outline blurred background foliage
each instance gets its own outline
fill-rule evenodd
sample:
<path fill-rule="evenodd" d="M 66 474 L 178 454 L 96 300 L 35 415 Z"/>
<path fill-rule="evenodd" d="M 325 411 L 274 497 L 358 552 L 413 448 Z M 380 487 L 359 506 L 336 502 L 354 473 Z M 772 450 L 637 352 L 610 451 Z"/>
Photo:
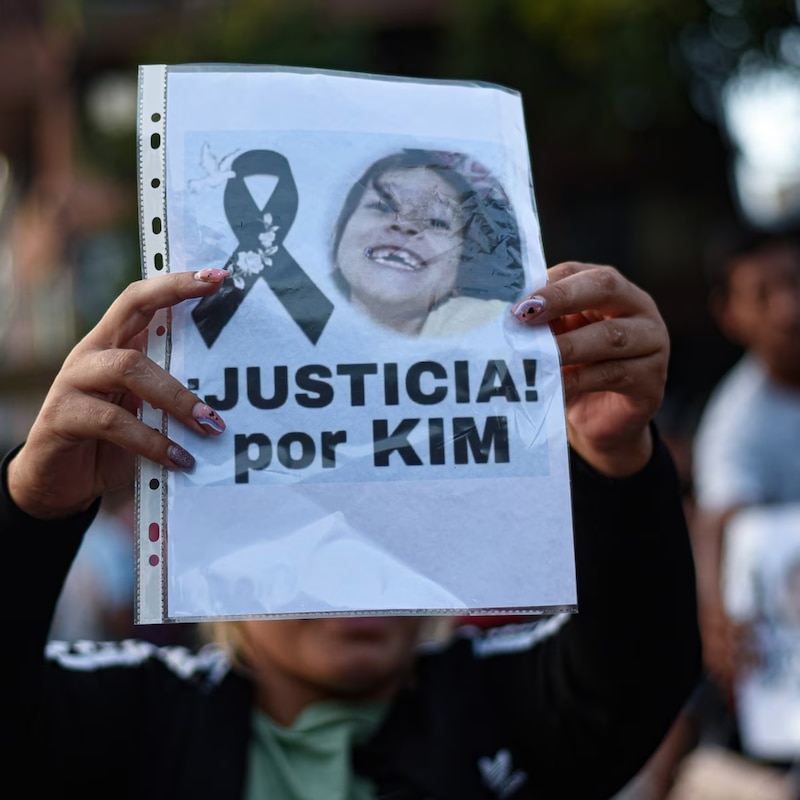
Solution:
<path fill-rule="evenodd" d="M 153 3 L 73 1 L 73 20 L 86 44 L 82 78 L 91 79 L 104 59 L 107 68 L 132 71 L 138 63 L 189 63 L 204 62 L 263 63 L 496 82 L 519 90 L 523 96 L 545 240 L 554 259 L 573 257 L 613 258 L 623 269 L 641 272 L 636 279 L 655 280 L 654 265 L 637 266 L 639 253 L 630 217 L 635 196 L 640 215 L 678 214 L 677 222 L 688 226 L 685 237 L 669 237 L 694 251 L 706 217 L 726 212 L 727 144 L 720 124 L 719 91 L 746 53 L 756 51 L 772 56 L 777 32 L 793 22 L 793 8 L 786 0 L 466 0 L 443 2 L 323 2 L 319 0 L 243 0 Z M 135 177 L 131 129 L 110 135 L 85 125 L 81 139 L 85 158 L 110 174 Z M 131 18 L 145 17 L 149 6 L 163 8 L 160 23 L 142 31 L 135 47 L 113 51 L 101 41 L 126 4 Z M 669 279 L 679 265 L 659 265 L 661 279 Z M 685 263 L 691 256 L 683 249 L 675 253 Z M 662 207 L 684 206 L 684 213 Z"/>
<path fill-rule="evenodd" d="M 545 255 L 550 264 L 569 259 L 611 262 L 655 295 L 674 337 L 669 391 L 679 407 L 695 409 L 736 353 L 720 337 L 707 312 L 702 272 L 707 241 L 721 222 L 741 216 L 731 179 L 736 147 L 724 125 L 723 91 L 742 65 L 779 63 L 792 70 L 800 64 L 796 7 L 788 0 L 187 0 L 0 0 L 0 24 L 4 8 L 38 10 L 37 24 L 72 46 L 63 67 L 75 98 L 75 131 L 72 148 L 78 175 L 101 177 L 119 187 L 127 202 L 113 220 L 72 232 L 65 260 L 76 273 L 76 337 L 93 325 L 119 287 L 139 274 L 136 192 L 136 85 L 138 64 L 219 62 L 288 65 L 386 74 L 495 82 L 522 93 Z M 36 172 L 23 163 L 17 166 L 22 196 Z"/>

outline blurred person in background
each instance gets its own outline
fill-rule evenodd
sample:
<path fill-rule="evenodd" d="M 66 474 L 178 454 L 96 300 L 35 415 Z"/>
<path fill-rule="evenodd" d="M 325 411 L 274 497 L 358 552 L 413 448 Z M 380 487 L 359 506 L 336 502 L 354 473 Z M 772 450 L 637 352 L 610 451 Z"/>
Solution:
<path fill-rule="evenodd" d="M 706 666 L 713 677 L 727 689 L 735 672 L 737 632 L 731 628 L 723 607 L 720 577 L 726 523 L 737 511 L 751 504 L 800 502 L 800 233 L 768 233 L 746 229 L 726 235 L 709 262 L 710 309 L 724 335 L 744 349 L 741 358 L 716 386 L 705 407 L 695 435 L 693 457 L 695 504 L 693 534 L 696 550 L 700 609 Z"/>
<path fill-rule="evenodd" d="M 797 230 L 761 231 L 741 225 L 722 234 L 711 246 L 708 270 L 710 310 L 722 333 L 742 350 L 739 359 L 717 384 L 703 409 L 693 443 L 694 512 L 691 526 L 698 582 L 699 615 L 706 677 L 690 708 L 699 725 L 700 740 L 742 752 L 733 690 L 738 676 L 754 662 L 749 627 L 733 621 L 726 610 L 724 593 L 725 533 L 736 514 L 749 506 L 800 503 L 800 234 Z"/>
<path fill-rule="evenodd" d="M 134 632 L 134 499 L 129 487 L 105 494 L 97 515 L 86 533 L 68 574 L 56 608 L 50 632 L 50 638 L 74 641 L 79 639 L 110 640 L 124 639 Z"/>

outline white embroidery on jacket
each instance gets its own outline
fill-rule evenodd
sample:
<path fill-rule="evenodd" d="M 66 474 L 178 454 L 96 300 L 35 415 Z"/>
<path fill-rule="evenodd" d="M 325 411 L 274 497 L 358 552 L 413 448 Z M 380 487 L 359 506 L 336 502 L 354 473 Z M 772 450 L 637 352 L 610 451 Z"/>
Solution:
<path fill-rule="evenodd" d="M 481 757 L 478 761 L 478 765 L 485 784 L 493 791 L 498 798 L 508 798 L 518 790 L 525 782 L 528 776 L 524 771 L 513 769 L 511 755 L 507 749 L 503 748 L 493 758 L 487 757 Z"/>
<path fill-rule="evenodd" d="M 55 640 L 47 642 L 45 653 L 47 658 L 72 671 L 94 671 L 108 668 L 139 665 L 150 658 L 158 659 L 167 665 L 171 671 L 185 679 L 201 674 L 209 683 L 218 684 L 229 670 L 229 663 L 224 651 L 214 646 L 208 646 L 195 653 L 182 646 L 167 646 L 159 647 L 149 642 L 134 640 L 103 642 L 81 640 L 71 643 Z"/>
<path fill-rule="evenodd" d="M 472 642 L 473 653 L 479 658 L 508 653 L 517 652 L 528 649 L 538 642 L 551 637 L 571 618 L 572 614 L 568 613 L 559 613 L 549 618 L 530 623 L 505 625 L 489 629 L 474 638 Z"/>

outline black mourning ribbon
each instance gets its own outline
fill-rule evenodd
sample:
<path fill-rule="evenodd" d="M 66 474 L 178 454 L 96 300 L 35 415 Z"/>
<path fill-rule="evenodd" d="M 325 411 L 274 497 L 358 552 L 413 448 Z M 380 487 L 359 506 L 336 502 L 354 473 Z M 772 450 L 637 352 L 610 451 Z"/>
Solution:
<path fill-rule="evenodd" d="M 236 176 L 228 180 L 223 197 L 226 217 L 239 243 L 228 263 L 236 264 L 240 252 L 256 252 L 263 247 L 258 237 L 264 232 L 264 216 L 269 212 L 278 228 L 273 244 L 279 249 L 271 256 L 272 264 L 265 266 L 259 274 L 243 274 L 244 288 L 238 288 L 230 275 L 215 295 L 202 299 L 192 311 L 192 316 L 204 341 L 210 347 L 233 316 L 256 281 L 263 278 L 288 312 L 311 342 L 316 344 L 333 311 L 333 304 L 281 244 L 296 216 L 298 205 L 297 188 L 287 159 L 277 152 L 266 150 L 252 150 L 239 155 L 230 166 Z M 270 175 L 278 179 L 273 192 L 263 209 L 259 209 L 245 183 L 245 178 L 254 175 Z"/>

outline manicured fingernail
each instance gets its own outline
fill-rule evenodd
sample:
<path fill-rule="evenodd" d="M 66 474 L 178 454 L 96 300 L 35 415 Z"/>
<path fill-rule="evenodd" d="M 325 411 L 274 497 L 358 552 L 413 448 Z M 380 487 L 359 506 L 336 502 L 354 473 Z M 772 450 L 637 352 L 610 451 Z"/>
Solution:
<path fill-rule="evenodd" d="M 206 427 L 211 428 L 213 432 L 222 433 L 226 428 L 226 424 L 215 410 L 206 404 L 201 402 L 197 402 L 192 409 L 192 416 L 197 422 Z"/>
<path fill-rule="evenodd" d="M 534 296 L 523 301 L 518 305 L 512 309 L 515 316 L 521 320 L 527 320 L 539 315 L 544 311 L 546 304 L 545 299 L 539 296 Z"/>
<path fill-rule="evenodd" d="M 195 459 L 190 453 L 180 446 L 175 444 L 170 444 L 167 450 L 167 456 L 175 467 L 179 469 L 186 470 L 191 469 L 195 464 Z"/>
<path fill-rule="evenodd" d="M 220 283 L 231 273 L 226 270 L 215 268 L 205 268 L 195 273 L 193 277 L 198 281 L 210 283 Z"/>

